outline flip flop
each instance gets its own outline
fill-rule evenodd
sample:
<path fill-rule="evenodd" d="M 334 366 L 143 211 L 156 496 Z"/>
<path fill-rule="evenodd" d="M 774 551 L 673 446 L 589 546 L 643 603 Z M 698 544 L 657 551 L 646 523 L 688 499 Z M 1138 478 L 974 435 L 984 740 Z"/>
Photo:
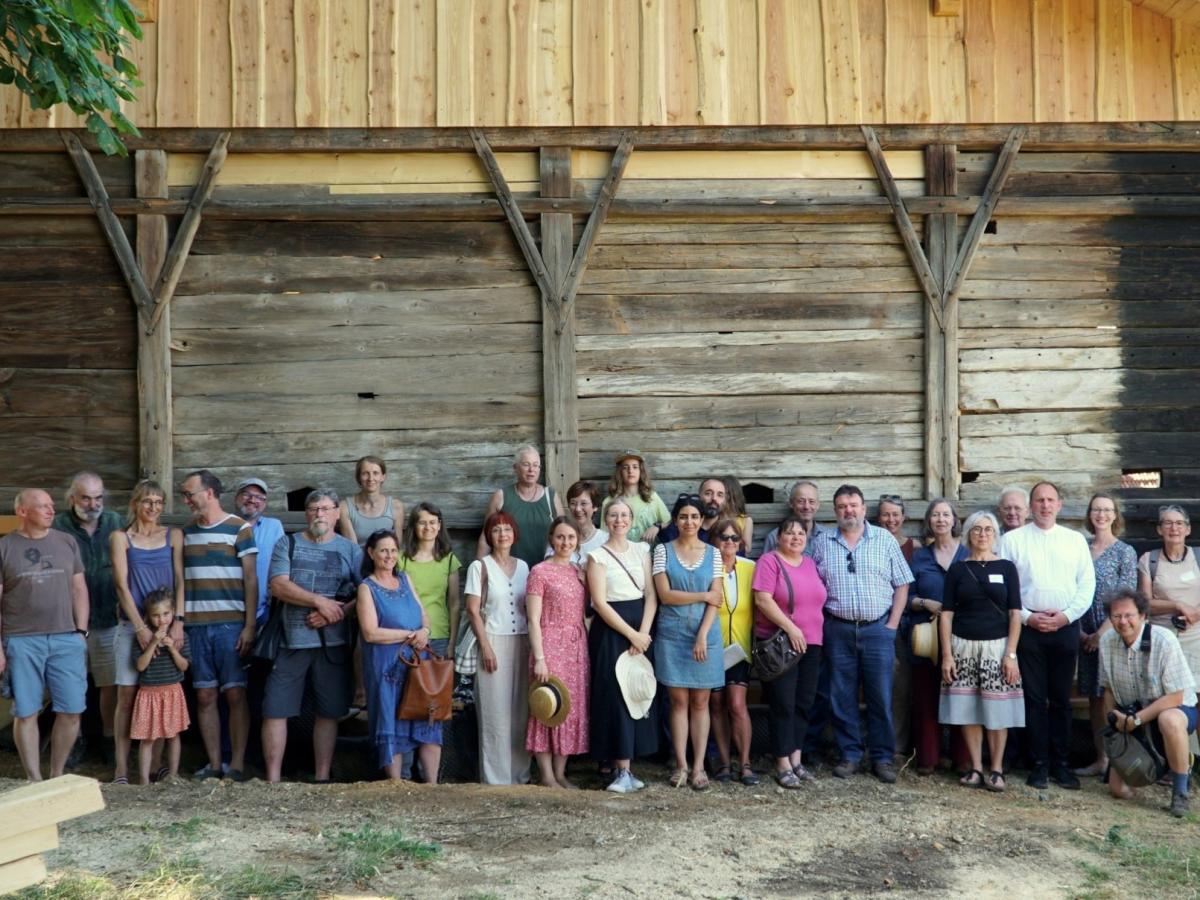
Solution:
<path fill-rule="evenodd" d="M 677 788 L 684 786 L 688 781 L 688 773 L 686 769 L 678 769 L 672 771 L 669 777 L 669 783 L 672 787 Z"/>
<path fill-rule="evenodd" d="M 118 776 L 114 777 L 110 783 L 116 785 L 128 785 L 129 781 L 127 776 Z"/>

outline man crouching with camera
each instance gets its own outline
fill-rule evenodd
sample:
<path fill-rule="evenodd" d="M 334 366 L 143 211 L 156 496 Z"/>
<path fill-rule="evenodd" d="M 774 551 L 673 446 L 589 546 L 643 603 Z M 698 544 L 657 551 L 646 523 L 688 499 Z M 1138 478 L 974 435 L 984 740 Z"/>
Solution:
<path fill-rule="evenodd" d="M 1189 735 L 1197 729 L 1196 686 L 1177 638 L 1170 629 L 1148 624 L 1149 600 L 1140 592 L 1124 589 L 1111 596 L 1106 605 L 1113 629 L 1102 637 L 1099 648 L 1100 683 L 1104 689 L 1104 705 L 1111 727 L 1107 732 L 1110 752 L 1109 788 L 1115 798 L 1130 798 L 1134 787 L 1153 782 L 1168 769 L 1172 786 L 1171 815 L 1182 818 L 1189 811 Z M 1150 747 L 1167 758 L 1165 767 L 1150 751 Z M 1148 757 L 1158 765 L 1144 765 Z M 1140 743 L 1125 739 L 1125 734 Z"/>

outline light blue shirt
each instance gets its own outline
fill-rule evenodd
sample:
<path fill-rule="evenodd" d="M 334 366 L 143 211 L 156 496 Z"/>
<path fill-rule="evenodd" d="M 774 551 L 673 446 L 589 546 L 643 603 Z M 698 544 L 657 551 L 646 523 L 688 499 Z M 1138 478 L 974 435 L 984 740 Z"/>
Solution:
<path fill-rule="evenodd" d="M 284 535 L 284 530 L 280 519 L 262 516 L 252 525 L 255 544 L 259 551 L 256 560 L 258 587 L 258 595 L 256 617 L 260 624 L 267 616 L 269 591 L 268 578 L 273 548 Z"/>

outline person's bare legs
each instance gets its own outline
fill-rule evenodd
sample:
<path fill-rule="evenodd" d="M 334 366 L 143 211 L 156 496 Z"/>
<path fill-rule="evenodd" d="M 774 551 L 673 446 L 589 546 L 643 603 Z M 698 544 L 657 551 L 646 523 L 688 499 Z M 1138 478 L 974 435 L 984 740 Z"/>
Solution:
<path fill-rule="evenodd" d="M 224 691 L 229 713 L 228 717 L 229 725 L 231 750 L 230 769 L 242 772 L 245 770 L 245 757 L 250 725 L 249 707 L 245 687 L 231 687 Z M 219 747 L 216 767 L 220 769 Z M 336 722 L 335 724 L 335 740 L 336 738 Z"/>
<path fill-rule="evenodd" d="M 689 689 L 689 714 L 688 719 L 693 757 L 692 772 L 693 782 L 700 780 L 706 784 L 705 765 L 705 756 L 709 735 L 710 724 L 709 701 L 711 693 L 710 689 Z"/>
<path fill-rule="evenodd" d="M 22 765 L 28 780 L 36 782 L 42 780 L 40 761 L 40 735 L 38 723 L 38 713 L 31 716 L 16 718 L 13 723 L 14 739 Z"/>
<path fill-rule="evenodd" d="M 111 740 L 115 735 L 115 718 L 118 699 L 118 687 L 114 685 L 98 687 L 98 697 L 99 711 L 101 719 L 103 736 Z"/>
<path fill-rule="evenodd" d="M 401 772 L 403 754 L 394 754 L 391 762 L 383 768 L 389 780 L 400 781 L 404 780 Z"/>
<path fill-rule="evenodd" d="M 332 761 L 336 744 L 338 728 L 337 719 L 317 717 L 314 722 L 313 735 L 314 761 L 314 776 L 317 781 L 326 781 L 330 780 Z"/>
<path fill-rule="evenodd" d="M 689 692 L 687 688 L 668 687 L 669 707 L 669 727 L 674 758 L 673 770 L 687 773 L 687 747 L 689 728 Z"/>
<path fill-rule="evenodd" d="M 983 730 L 981 725 L 962 725 L 963 738 L 969 755 L 972 773 L 968 773 L 964 778 L 976 779 L 980 776 L 973 775 L 972 772 L 982 772 L 982 752 Z M 978 780 L 973 783 L 978 784 Z"/>
<path fill-rule="evenodd" d="M 1102 698 L 1092 696 L 1088 698 L 1089 704 L 1089 720 L 1091 728 L 1093 744 L 1096 750 L 1096 760 L 1088 766 L 1074 771 L 1076 775 L 1086 776 L 1103 774 L 1108 764 L 1102 733 L 1107 724 Z"/>
<path fill-rule="evenodd" d="M 282 761 L 287 741 L 287 718 L 264 718 L 262 728 L 262 743 L 266 772 L 267 782 L 276 783 L 280 781 Z"/>
<path fill-rule="evenodd" d="M 114 778 L 128 777 L 128 767 L 131 744 L 129 733 L 132 710 L 137 690 L 137 686 L 117 686 L 117 700 L 114 712 L 114 734 L 115 756 Z"/>
<path fill-rule="evenodd" d="M 168 760 L 169 776 L 178 776 L 181 756 L 181 738 L 177 735 L 168 739 L 164 742 L 166 746 L 166 752 Z"/>
<path fill-rule="evenodd" d="M 153 766 L 154 748 L 160 741 L 146 739 L 139 742 L 139 750 L 138 754 L 140 782 L 143 786 L 151 784 L 151 774 Z"/>
<path fill-rule="evenodd" d="M 56 713 L 51 735 L 51 749 L 50 778 L 61 776 L 64 772 L 67 760 L 79 734 L 81 714 L 72 714 Z"/>
<path fill-rule="evenodd" d="M 215 771 L 220 772 L 221 768 L 220 743 L 220 724 L 217 706 L 218 692 L 215 688 L 196 688 L 197 720 L 198 726 L 209 764 Z M 232 724 L 232 708 L 229 716 Z"/>
<path fill-rule="evenodd" d="M 539 782 L 542 786 L 551 787 L 559 787 L 558 783 L 554 773 L 552 756 L 550 752 L 546 751 L 544 752 L 538 752 L 534 753 L 537 764 L 539 773 Z"/>
<path fill-rule="evenodd" d="M 719 765 L 723 769 L 728 769 L 731 761 L 730 741 L 731 735 L 729 716 L 726 700 L 729 690 L 728 686 L 722 691 L 712 691 L 710 698 L 710 720 L 712 734 L 717 747 Z"/>
<path fill-rule="evenodd" d="M 990 761 L 990 768 L 992 772 L 1003 772 L 1007 737 L 1007 729 L 996 729 L 986 731 Z"/>
<path fill-rule="evenodd" d="M 747 767 L 750 763 L 752 728 L 746 700 L 746 685 L 735 684 L 727 686 L 725 691 L 733 742 L 738 748 L 740 766 Z M 799 765 L 799 758 L 794 765 Z"/>
<path fill-rule="evenodd" d="M 426 783 L 431 784 L 438 784 L 438 776 L 440 768 L 441 744 L 419 744 L 418 755 Z"/>

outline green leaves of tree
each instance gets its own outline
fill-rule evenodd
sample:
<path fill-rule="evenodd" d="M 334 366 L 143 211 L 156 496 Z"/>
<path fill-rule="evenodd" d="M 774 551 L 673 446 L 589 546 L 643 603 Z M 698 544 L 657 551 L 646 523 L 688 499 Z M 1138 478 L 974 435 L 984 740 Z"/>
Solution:
<path fill-rule="evenodd" d="M 77 115 L 85 115 L 88 129 L 106 154 L 127 154 L 118 134 L 139 135 L 138 129 L 120 110 L 121 100 L 134 101 L 134 90 L 142 86 L 135 63 L 123 55 L 131 38 L 142 39 L 136 11 L 129 0 L 0 0 L 0 84 L 13 85 L 28 96 L 33 109 L 44 109 L 63 102 Z"/>

